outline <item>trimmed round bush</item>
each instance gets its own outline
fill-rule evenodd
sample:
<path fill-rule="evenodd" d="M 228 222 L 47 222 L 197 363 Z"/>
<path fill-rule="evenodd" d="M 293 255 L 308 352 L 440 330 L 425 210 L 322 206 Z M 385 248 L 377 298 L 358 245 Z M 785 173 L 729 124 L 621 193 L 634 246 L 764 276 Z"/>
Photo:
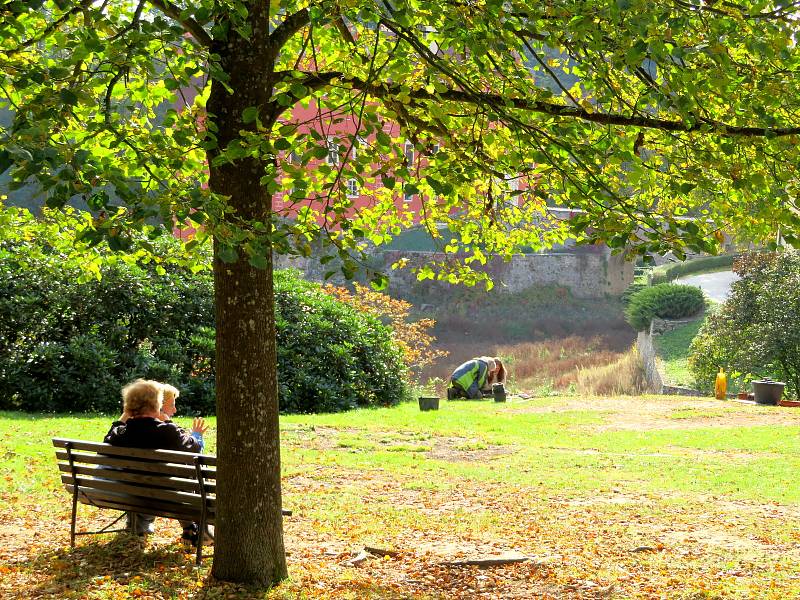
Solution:
<path fill-rule="evenodd" d="M 628 286 L 622 294 L 621 298 L 623 305 L 627 306 L 629 303 L 632 296 L 642 290 L 648 287 L 648 283 L 639 283 L 635 282 Z"/>
<path fill-rule="evenodd" d="M 702 292 L 698 287 L 673 284 L 660 284 L 639 290 L 630 296 L 625 312 L 626 320 L 638 331 L 647 329 L 654 317 L 669 319 L 677 319 L 697 314 L 704 306 L 704 297 Z"/>

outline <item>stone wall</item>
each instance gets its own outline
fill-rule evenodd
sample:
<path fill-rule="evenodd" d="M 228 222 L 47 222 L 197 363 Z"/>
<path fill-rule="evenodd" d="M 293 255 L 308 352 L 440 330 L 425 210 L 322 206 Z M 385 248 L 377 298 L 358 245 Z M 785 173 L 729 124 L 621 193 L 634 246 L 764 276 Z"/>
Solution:
<path fill-rule="evenodd" d="M 658 367 L 656 353 L 653 341 L 653 337 L 648 331 L 639 331 L 637 338 L 637 347 L 639 354 L 642 359 L 646 377 L 650 391 L 657 393 L 661 393 L 664 385 L 662 376 Z"/>
<path fill-rule="evenodd" d="M 705 394 L 695 389 L 679 386 L 670 385 L 664 382 L 664 377 L 655 348 L 654 338 L 662 333 L 672 330 L 691 321 L 692 320 L 675 320 L 653 319 L 649 330 L 639 332 L 637 338 L 637 348 L 642 359 L 646 377 L 650 391 L 660 394 L 671 395 L 696 396 L 705 396 Z"/>
<path fill-rule="evenodd" d="M 516 255 L 507 262 L 498 257 L 489 260 L 481 269 L 489 273 L 498 292 L 520 292 L 538 285 L 554 285 L 568 289 L 574 297 L 591 298 L 620 295 L 633 281 L 633 263 L 624 259 L 621 255 L 612 255 L 608 249 L 603 247 L 590 247 L 585 249 L 566 252 Z M 449 284 L 429 281 L 419 282 L 409 267 L 423 265 L 434 259 L 444 259 L 444 254 L 408 251 L 389 251 L 374 254 L 374 266 L 390 274 L 390 291 L 402 296 L 421 286 L 440 286 L 443 290 L 452 288 Z M 280 268 L 291 266 L 302 270 L 310 280 L 322 280 L 325 272 L 333 268 L 330 263 L 324 266 L 312 259 L 278 257 L 275 264 Z M 408 268 L 391 271 L 391 265 L 402 258 L 408 259 Z M 341 284 L 342 278 L 338 274 L 329 281 Z"/>

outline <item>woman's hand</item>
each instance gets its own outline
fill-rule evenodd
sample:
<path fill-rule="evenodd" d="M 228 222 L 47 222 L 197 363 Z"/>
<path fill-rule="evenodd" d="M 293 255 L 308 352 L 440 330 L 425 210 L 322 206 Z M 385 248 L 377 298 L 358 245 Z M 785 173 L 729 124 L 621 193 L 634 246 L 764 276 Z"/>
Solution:
<path fill-rule="evenodd" d="M 209 428 L 202 417 L 195 417 L 193 420 L 192 427 L 191 431 L 204 435 Z"/>

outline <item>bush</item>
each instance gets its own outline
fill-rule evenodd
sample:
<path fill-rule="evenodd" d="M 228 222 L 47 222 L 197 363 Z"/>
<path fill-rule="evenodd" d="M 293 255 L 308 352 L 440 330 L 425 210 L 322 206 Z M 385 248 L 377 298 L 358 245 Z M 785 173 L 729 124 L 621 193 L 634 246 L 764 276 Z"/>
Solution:
<path fill-rule="evenodd" d="M 303 280 L 297 270 L 276 271 L 275 283 L 280 409 L 283 413 L 336 412 L 359 407 L 392 405 L 411 397 L 406 382 L 407 368 L 403 361 L 403 350 L 392 340 L 392 330 L 374 317 L 335 299 L 323 291 L 319 285 Z"/>
<path fill-rule="evenodd" d="M 731 294 L 716 314 L 710 316 L 698 335 L 692 342 L 689 366 L 699 387 L 708 391 L 712 388 L 716 372 L 721 366 L 728 372 L 734 389 L 754 379 L 766 377 L 787 382 L 787 396 L 796 397 L 800 389 L 800 255 L 793 250 L 779 253 L 746 255 L 735 261 L 734 270 L 741 278 L 732 285 Z"/>
<path fill-rule="evenodd" d="M 180 242 L 169 236 L 153 241 L 142 237 L 135 242 L 148 247 L 148 255 L 128 255 L 125 260 L 102 248 L 87 249 L 86 256 L 99 278 L 67 259 L 82 218 L 81 213 L 54 214 L 37 221 L 26 211 L 0 209 L 0 239 L 0 409 L 57 412 L 120 412 L 120 387 L 138 376 L 171 383 L 181 390 L 180 412 L 212 414 L 215 408 L 215 339 L 212 277 L 207 271 L 196 273 L 167 261 L 167 257 L 181 254 Z M 391 328 L 324 293 L 319 286 L 302 280 L 297 272 L 275 272 L 275 282 L 280 408 L 282 412 L 342 411 L 358 406 L 391 405 L 408 396 L 403 350 L 393 341 Z"/>
<path fill-rule="evenodd" d="M 25 211 L 8 210 L 3 218 L 12 219 L 16 230 L 25 234 L 15 239 L 4 236 L 0 242 L 0 408 L 36 411 L 95 411 L 116 413 L 121 409 L 120 387 L 138 376 L 169 382 L 181 389 L 181 410 L 185 412 L 214 412 L 213 348 L 201 342 L 203 331 L 213 330 L 212 281 L 208 273 L 194 274 L 160 259 L 180 252 L 179 242 L 169 236 L 157 241 L 145 241 L 158 261 L 150 257 L 147 262 L 126 261 L 99 247 L 86 254 L 100 278 L 86 276 L 85 270 L 65 259 L 65 253 L 82 218 L 79 213 L 47 215 L 39 222 Z M 201 376 L 197 371 L 203 366 L 207 367 Z"/>
<path fill-rule="evenodd" d="M 650 284 L 655 285 L 668 282 L 685 275 L 715 270 L 720 270 L 731 266 L 738 255 L 733 254 L 723 254 L 714 256 L 706 256 L 680 262 L 671 263 L 652 268 Z"/>
<path fill-rule="evenodd" d="M 410 320 L 411 303 L 403 300 L 391 298 L 386 294 L 372 290 L 355 282 L 353 292 L 345 288 L 327 284 L 323 288 L 325 292 L 360 311 L 373 315 L 392 328 L 394 342 L 402 349 L 405 364 L 417 374 L 423 367 L 433 364 L 438 360 L 447 356 L 448 352 L 433 348 L 436 339 L 430 332 L 436 323 L 433 319 L 425 318 L 414 321 Z"/>
<path fill-rule="evenodd" d="M 636 282 L 629 285 L 621 295 L 621 300 L 626 307 L 629 303 L 632 296 L 642 290 L 648 287 L 648 284 L 644 282 Z"/>
<path fill-rule="evenodd" d="M 638 331 L 647 329 L 654 317 L 669 319 L 676 319 L 686 317 L 698 313 L 704 306 L 704 297 L 702 292 L 698 287 L 672 284 L 660 284 L 655 286 L 644 288 L 632 294 L 625 310 L 626 320 Z"/>

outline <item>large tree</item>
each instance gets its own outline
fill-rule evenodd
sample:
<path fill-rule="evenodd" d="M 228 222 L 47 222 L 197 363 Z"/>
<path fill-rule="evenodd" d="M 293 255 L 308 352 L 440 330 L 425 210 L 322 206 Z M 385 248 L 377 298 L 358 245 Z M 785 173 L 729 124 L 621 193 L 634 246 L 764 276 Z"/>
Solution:
<path fill-rule="evenodd" d="M 82 196 L 97 215 L 84 232 L 83 241 L 125 249 L 128 230 L 159 219 L 167 232 L 174 220 L 202 228 L 189 247 L 213 237 L 217 316 L 218 512 L 214 575 L 223 579 L 270 583 L 286 576 L 282 529 L 272 270 L 272 252 L 307 254 L 320 239 L 349 273 L 365 243 L 380 244 L 412 219 L 402 197 L 421 197 L 420 217 L 434 234 L 442 222 L 459 235 L 444 250 L 463 259 L 422 266 L 419 276 L 475 282 L 469 265 L 484 262 L 487 252 L 508 256 L 517 245 L 546 246 L 569 236 L 644 251 L 714 250 L 723 231 L 764 238 L 779 228 L 791 243 L 797 234 L 798 92 L 795 3 L 779 1 L 631 0 L 548 0 L 537 4 L 518 0 L 273 0 L 269 3 L 250 0 L 4 0 L 0 28 L 0 108 L 13 112 L 13 123 L 1 131 L 0 171 L 11 169 L 15 181 L 35 181 L 52 207 Z M 352 211 L 347 184 L 371 190 L 373 208 Z M 576 209 L 571 220 L 553 220 L 545 209 L 548 203 Z M 280 218 L 285 206 L 303 207 L 292 220 Z"/>

